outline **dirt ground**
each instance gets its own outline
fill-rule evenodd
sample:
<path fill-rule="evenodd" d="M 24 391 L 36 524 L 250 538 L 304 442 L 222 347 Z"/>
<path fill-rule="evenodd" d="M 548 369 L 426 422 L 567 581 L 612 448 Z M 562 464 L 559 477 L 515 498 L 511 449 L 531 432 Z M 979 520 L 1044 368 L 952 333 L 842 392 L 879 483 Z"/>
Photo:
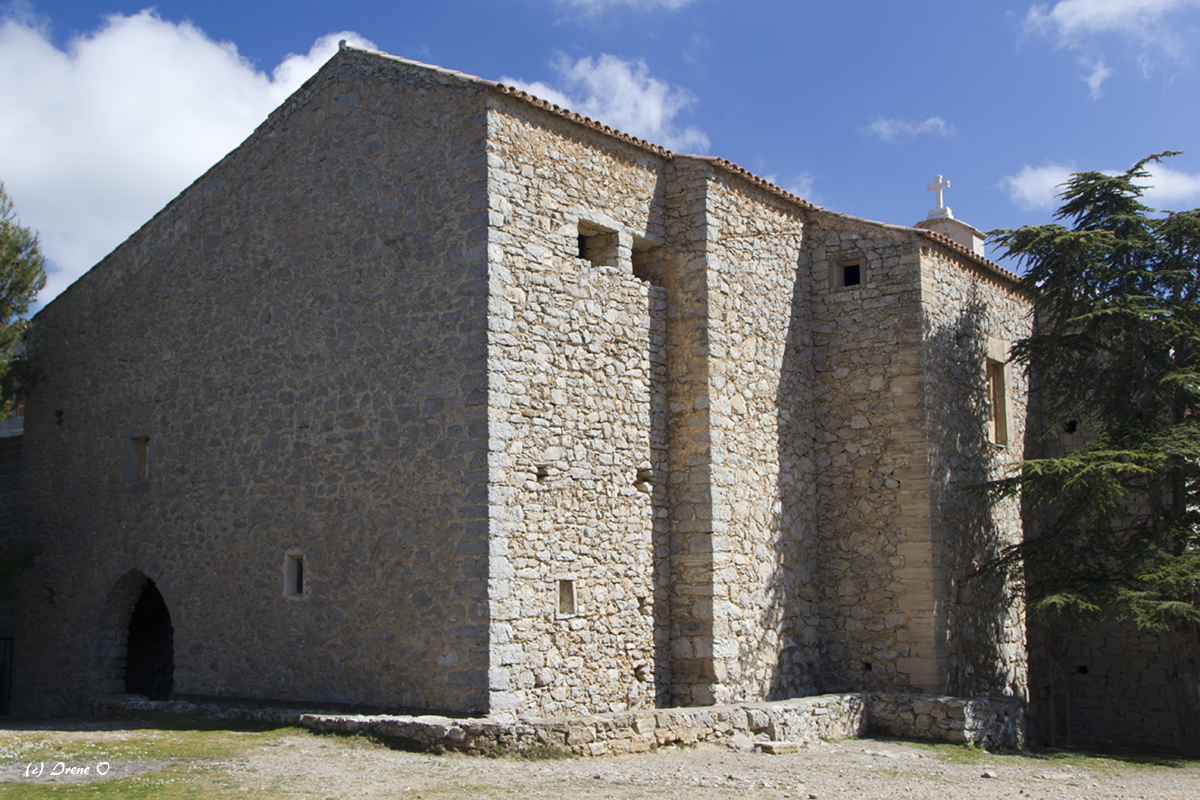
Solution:
<path fill-rule="evenodd" d="M 255 732 L 156 730 L 145 723 L 77 723 L 21 726 L 0 730 L 0 795 L 39 796 L 35 789 L 84 783 L 97 796 L 134 796 L 209 796 L 323 798 L 569 797 L 574 798 L 853 798 L 863 800 L 894 798 L 953 798 L 965 800 L 992 798 L 1200 798 L 1200 763 L 1146 754 L 992 754 L 963 747 L 865 739 L 819 744 L 780 756 L 719 746 L 669 747 L 636 756 L 536 760 L 406 752 L 354 737 L 318 735 L 298 730 Z M 52 770 L 58 753 L 68 768 L 55 775 L 29 776 L 29 766 L 37 757 Z M 94 772 L 102 759 L 108 768 L 102 777 Z"/>

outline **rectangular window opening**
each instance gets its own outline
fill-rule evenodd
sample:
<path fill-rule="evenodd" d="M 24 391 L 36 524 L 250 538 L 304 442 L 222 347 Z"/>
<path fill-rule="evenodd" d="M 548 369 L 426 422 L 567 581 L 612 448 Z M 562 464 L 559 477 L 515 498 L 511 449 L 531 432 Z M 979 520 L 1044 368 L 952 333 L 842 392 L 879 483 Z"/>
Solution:
<path fill-rule="evenodd" d="M 986 365 L 986 371 L 989 420 L 989 438 L 992 443 L 1005 446 L 1008 442 L 1006 393 L 1004 374 L 1004 363 L 987 358 Z"/>
<path fill-rule="evenodd" d="M 137 437 L 132 440 L 137 464 L 136 468 L 137 474 L 137 480 L 147 480 L 149 476 L 149 437 Z"/>
<path fill-rule="evenodd" d="M 837 287 L 848 287 L 860 285 L 862 280 L 861 262 L 857 261 L 843 262 L 837 265 Z"/>
<path fill-rule="evenodd" d="M 149 476 L 149 436 L 132 436 L 125 439 L 122 468 L 124 480 L 133 483 L 148 481 Z"/>
<path fill-rule="evenodd" d="M 631 264 L 634 277 L 656 286 L 664 286 L 663 273 L 662 248 L 651 241 L 635 236 L 633 242 L 631 256 Z"/>
<path fill-rule="evenodd" d="M 563 579 L 558 581 L 558 614 L 562 616 L 574 615 L 576 612 L 576 605 L 575 584 L 574 580 L 568 579 Z"/>
<path fill-rule="evenodd" d="M 610 266 L 617 266 L 617 237 L 616 233 L 596 225 L 581 221 L 577 229 L 576 246 L 576 258 L 589 262 L 593 267 Z"/>
<path fill-rule="evenodd" d="M 304 558 L 302 554 L 288 554 L 286 558 L 285 571 L 285 596 L 292 597 L 303 597 L 305 588 L 305 581 Z"/>

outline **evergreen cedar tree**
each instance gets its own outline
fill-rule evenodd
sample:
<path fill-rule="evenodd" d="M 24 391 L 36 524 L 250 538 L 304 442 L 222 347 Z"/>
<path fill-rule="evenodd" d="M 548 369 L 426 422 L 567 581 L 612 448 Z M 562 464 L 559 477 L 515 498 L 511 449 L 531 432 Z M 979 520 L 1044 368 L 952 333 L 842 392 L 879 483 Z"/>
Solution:
<path fill-rule="evenodd" d="M 1164 152 L 1141 160 L 1124 174 L 1076 173 L 1065 185 L 1056 219 L 1067 222 L 992 232 L 992 240 L 1026 268 L 1021 285 L 1037 309 L 1034 335 L 1015 344 L 1011 358 L 1029 369 L 1039 402 L 1030 428 L 1051 439 L 1078 424 L 1086 443 L 1065 455 L 1023 461 L 1010 476 L 984 487 L 996 498 L 1020 495 L 1032 523 L 1027 540 L 1006 550 L 997 564 L 1024 578 L 1029 611 L 1035 615 L 1122 620 L 1167 637 L 1181 748 L 1186 756 L 1200 757 L 1200 210 L 1158 213 L 1141 202 L 1150 164 L 1178 153 Z"/>
<path fill-rule="evenodd" d="M 24 360 L 13 358 L 13 346 L 21 339 L 27 324 L 26 314 L 33 297 L 45 285 L 44 259 L 39 249 L 37 235 L 29 229 L 18 224 L 12 202 L 0 182 L 0 419 L 5 419 L 11 414 L 25 382 L 33 376 Z M 14 536 L 0 540 L 0 598 L 11 596 L 13 579 L 16 574 L 28 568 L 41 547 L 36 543 Z"/>
<path fill-rule="evenodd" d="M 11 412 L 14 402 L 19 396 L 21 379 L 26 371 L 13 357 L 12 348 L 21 338 L 27 325 L 26 316 L 31 300 L 45 285 L 44 258 L 40 251 L 36 233 L 18 224 L 12 202 L 0 182 L 0 385 L 2 389 L 0 419 L 6 418 Z"/>

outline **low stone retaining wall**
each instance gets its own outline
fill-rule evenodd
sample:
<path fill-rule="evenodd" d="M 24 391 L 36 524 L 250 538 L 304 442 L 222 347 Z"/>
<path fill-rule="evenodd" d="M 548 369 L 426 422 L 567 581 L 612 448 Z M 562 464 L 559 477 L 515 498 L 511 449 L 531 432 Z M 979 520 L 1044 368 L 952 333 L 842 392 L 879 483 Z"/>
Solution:
<path fill-rule="evenodd" d="M 769 742 L 812 743 L 821 739 L 839 739 L 876 733 L 893 736 L 980 745 L 995 748 L 1022 748 L 1024 744 L 1023 704 L 1011 698 L 960 698 L 860 693 L 816 696 L 779 701 L 693 708 L 641 710 L 592 716 L 500 722 L 495 720 L 430 716 L 332 714 L 272 709 L 221 708 L 213 704 L 198 705 L 179 701 L 156 702 L 130 695 L 109 695 L 96 700 L 92 713 L 102 716 L 149 714 L 195 715 L 216 719 L 302 726 L 319 732 L 370 733 L 408 739 L 431 748 L 441 747 L 468 752 L 486 752 L 497 749 L 522 750 L 536 746 L 555 746 L 586 756 L 644 752 L 663 745 L 711 742 L 747 749 Z"/>
<path fill-rule="evenodd" d="M 1026 744 L 1025 725 L 1025 703 L 1015 698 L 1003 697 L 959 698 L 918 695 L 898 695 L 877 693 L 870 696 L 868 713 L 870 732 L 894 737 L 943 741 L 1001 749 L 1024 749 Z"/>

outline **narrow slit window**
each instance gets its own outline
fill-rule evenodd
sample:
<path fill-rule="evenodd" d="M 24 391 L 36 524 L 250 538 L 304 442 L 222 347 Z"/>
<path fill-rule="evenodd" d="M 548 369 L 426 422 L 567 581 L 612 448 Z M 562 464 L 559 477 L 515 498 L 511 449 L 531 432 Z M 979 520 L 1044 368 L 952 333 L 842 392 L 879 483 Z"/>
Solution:
<path fill-rule="evenodd" d="M 149 475 L 149 437 L 137 437 L 131 440 L 134 448 L 136 463 L 136 470 L 137 480 L 143 481 L 148 479 Z"/>
<path fill-rule="evenodd" d="M 563 616 L 575 615 L 576 611 L 575 581 L 571 579 L 563 579 L 558 581 L 558 615 Z"/>
<path fill-rule="evenodd" d="M 124 444 L 123 471 L 125 480 L 135 483 L 147 481 L 149 477 L 150 461 L 149 437 L 143 436 L 126 437 Z"/>
<path fill-rule="evenodd" d="M 300 554 L 288 554 L 286 558 L 285 571 L 285 596 L 292 597 L 303 597 L 305 589 L 305 580 L 304 557 Z"/>
<path fill-rule="evenodd" d="M 986 370 L 989 422 L 989 438 L 992 443 L 1005 446 L 1008 441 L 1006 390 L 1003 362 L 988 359 L 986 363 Z"/>

